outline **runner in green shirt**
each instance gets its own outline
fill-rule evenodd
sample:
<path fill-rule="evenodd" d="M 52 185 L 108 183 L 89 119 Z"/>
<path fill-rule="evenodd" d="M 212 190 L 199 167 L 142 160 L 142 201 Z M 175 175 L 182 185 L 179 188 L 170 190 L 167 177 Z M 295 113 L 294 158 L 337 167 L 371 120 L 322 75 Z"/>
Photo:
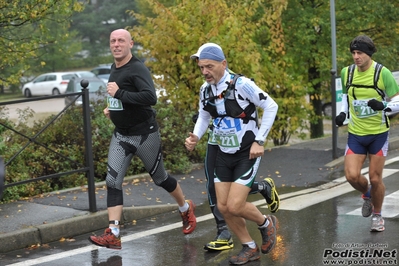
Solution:
<path fill-rule="evenodd" d="M 341 111 L 335 120 L 337 126 L 342 126 L 348 117 L 348 140 L 345 153 L 345 175 L 348 182 L 357 190 L 361 192 L 364 200 L 362 211 L 364 217 L 372 216 L 371 231 L 381 232 L 385 230 L 384 223 L 381 212 L 385 191 L 385 186 L 382 179 L 382 173 L 388 149 L 389 127 L 389 119 L 385 112 L 399 112 L 399 87 L 389 69 L 382 67 L 381 72 L 377 73 L 378 65 L 371 57 L 377 50 L 372 40 L 366 35 L 355 37 L 350 44 L 350 49 L 354 62 L 354 71 L 349 71 L 350 67 L 343 68 L 341 72 L 341 80 L 344 85 Z M 361 169 L 366 159 L 369 155 L 369 180 L 361 173 Z M 389 103 L 385 100 L 389 98 Z"/>

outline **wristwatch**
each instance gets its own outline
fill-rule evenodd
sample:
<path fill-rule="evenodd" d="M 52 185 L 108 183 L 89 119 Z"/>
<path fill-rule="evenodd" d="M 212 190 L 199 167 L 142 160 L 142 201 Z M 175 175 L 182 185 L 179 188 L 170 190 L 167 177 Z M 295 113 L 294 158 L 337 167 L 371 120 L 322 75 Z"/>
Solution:
<path fill-rule="evenodd" d="M 264 146 L 264 141 L 259 140 L 255 140 L 255 142 L 261 146 Z"/>

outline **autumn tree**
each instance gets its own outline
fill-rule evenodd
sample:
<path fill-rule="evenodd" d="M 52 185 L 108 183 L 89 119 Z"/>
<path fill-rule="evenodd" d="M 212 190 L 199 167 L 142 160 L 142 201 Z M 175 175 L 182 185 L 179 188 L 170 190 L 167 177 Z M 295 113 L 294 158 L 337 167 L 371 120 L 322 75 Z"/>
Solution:
<path fill-rule="evenodd" d="M 69 18 L 73 13 L 82 9 L 82 5 L 76 0 L 39 0 L 17 1 L 7 1 L 1 0 L 0 5 L 0 54 L 2 55 L 0 61 L 0 79 L 3 85 L 17 84 L 23 72 L 29 68 L 30 62 L 49 52 L 58 53 L 65 52 L 65 50 L 49 50 L 51 46 L 59 44 L 68 37 Z M 44 65 L 47 63 L 43 60 L 41 64 Z M 58 30 L 52 31 L 55 27 Z"/>
<path fill-rule="evenodd" d="M 310 118 L 311 108 L 305 99 L 306 91 L 302 85 L 303 78 L 299 75 L 293 75 L 288 72 L 292 67 L 291 60 L 286 53 L 286 37 L 284 33 L 281 14 L 286 10 L 288 2 L 274 1 L 270 1 L 265 10 L 266 23 L 258 29 L 256 41 L 263 48 L 262 59 L 263 72 L 267 74 L 268 86 L 268 91 L 271 91 L 279 106 L 279 111 L 272 129 L 273 131 L 272 136 L 274 145 L 283 145 L 289 142 L 291 135 L 295 133 L 299 137 L 304 138 L 305 134 L 301 131 L 307 127 L 307 122 Z"/>
<path fill-rule="evenodd" d="M 300 122 L 291 124 L 287 116 L 293 116 L 300 121 L 305 115 L 301 108 L 303 101 L 299 102 L 295 99 L 301 97 L 302 93 L 296 95 L 298 87 L 295 80 L 288 76 L 284 71 L 286 64 L 282 61 L 284 52 L 279 46 L 273 46 L 281 41 L 281 22 L 278 18 L 285 6 L 286 1 L 221 1 L 176 1 L 175 5 L 166 6 L 157 1 L 148 0 L 148 6 L 153 16 L 132 11 L 129 13 L 136 18 L 141 26 L 129 27 L 135 41 L 143 47 L 142 53 L 153 59 L 148 64 L 154 74 L 158 85 L 166 90 L 168 97 L 175 106 L 177 112 L 194 111 L 198 109 L 198 94 L 199 88 L 204 81 L 196 64 L 190 59 L 190 55 L 197 51 L 200 45 L 207 42 L 214 42 L 220 44 L 223 48 L 230 68 L 234 71 L 255 79 L 255 82 L 281 104 L 286 104 L 286 108 L 282 108 L 278 115 L 281 119 L 281 123 L 277 123 L 270 137 L 280 139 L 274 143 L 279 143 L 296 130 Z M 275 22 L 280 23 L 280 27 L 271 27 Z M 260 40 L 271 47 L 266 47 L 260 44 Z M 274 38 L 271 45 L 270 36 Z M 287 106 L 286 101 L 292 101 Z"/>
<path fill-rule="evenodd" d="M 82 45 L 82 47 L 91 64 L 94 65 L 101 63 L 108 63 L 112 62 L 112 56 L 106 56 L 109 52 L 109 36 L 111 31 L 119 28 L 123 28 L 127 25 L 135 25 L 135 21 L 125 10 L 136 10 L 136 1 L 126 0 L 97 0 L 95 1 L 87 1 L 84 5 L 84 10 L 73 15 L 71 23 L 71 29 L 79 32 L 78 37 Z"/>
<path fill-rule="evenodd" d="M 287 56 L 292 59 L 292 74 L 305 77 L 302 85 L 307 89 L 316 118 L 310 120 L 311 139 L 323 136 L 323 119 L 321 111 L 323 93 L 329 90 L 328 82 L 331 78 L 331 26 L 329 1 L 309 1 L 289 0 L 288 7 L 282 17 L 284 33 L 286 37 Z M 393 68 L 397 67 L 399 35 L 397 33 L 399 10 L 395 1 L 385 1 L 382 5 L 380 1 L 366 0 L 356 0 L 352 1 L 336 0 L 336 32 L 338 73 L 344 67 L 353 62 L 349 52 L 349 42 L 358 35 L 365 34 L 371 37 L 376 44 L 379 51 L 373 58 L 387 66 Z"/>

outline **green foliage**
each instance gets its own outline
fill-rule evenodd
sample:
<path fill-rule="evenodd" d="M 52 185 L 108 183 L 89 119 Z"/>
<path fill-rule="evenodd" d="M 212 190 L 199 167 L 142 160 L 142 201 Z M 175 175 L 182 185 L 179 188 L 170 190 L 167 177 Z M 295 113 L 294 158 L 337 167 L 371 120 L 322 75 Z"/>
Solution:
<path fill-rule="evenodd" d="M 163 75 L 163 79 L 156 80 L 158 84 L 166 90 L 170 100 L 176 104 L 175 108 L 194 110 L 198 109 L 198 90 L 203 81 L 196 63 L 190 59 L 190 55 L 197 51 L 198 47 L 205 42 L 214 42 L 219 44 L 223 47 L 230 66 L 236 72 L 255 78 L 261 87 L 263 80 L 259 62 L 260 56 L 256 43 L 252 39 L 256 25 L 245 20 L 246 17 L 251 17 L 259 6 L 256 1 L 252 4 L 231 2 L 228 6 L 226 1 L 209 1 L 179 1 L 176 5 L 167 7 L 156 1 L 147 1 L 154 17 L 132 11 L 129 12 L 142 25 L 130 29 L 136 43 L 143 46 L 142 53 L 147 57 L 155 59 L 148 63 L 153 73 L 157 75 Z M 241 12 L 239 16 L 245 19 L 237 19 L 237 12 Z"/>
<path fill-rule="evenodd" d="M 83 12 L 77 13 L 74 14 L 71 21 L 71 30 L 78 32 L 77 38 L 82 45 L 83 50 L 88 51 L 88 58 L 93 66 L 104 63 L 108 63 L 112 62 L 112 58 L 106 55 L 110 55 L 109 46 L 109 36 L 111 31 L 120 28 L 124 28 L 128 25 L 134 25 L 135 21 L 126 13 L 126 10 L 131 9 L 137 10 L 135 1 L 119 0 L 98 0 L 96 1 L 88 1 L 84 4 L 84 8 Z"/>
<path fill-rule="evenodd" d="M 267 90 L 276 101 L 279 107 L 279 111 L 272 128 L 271 137 L 275 146 L 287 144 L 293 134 L 301 138 L 305 136 L 300 132 L 307 127 L 306 123 L 312 112 L 311 106 L 305 101 L 306 93 L 306 89 L 302 81 L 304 79 L 299 75 L 295 76 L 289 73 L 291 65 L 291 59 L 286 56 L 286 47 L 285 43 L 286 39 L 282 26 L 281 14 L 286 10 L 286 3 L 271 3 L 265 10 L 265 25 L 258 30 L 257 35 L 258 42 L 263 44 L 262 61 L 263 71 L 270 77 L 274 77 L 268 79 Z"/>
<path fill-rule="evenodd" d="M 206 149 L 206 142 L 204 141 L 199 143 L 194 151 L 190 153 L 187 151 L 184 145 L 184 139 L 188 137 L 188 133 L 191 132 L 194 125 L 192 121 L 192 116 L 196 113 L 194 112 L 180 111 L 163 96 L 156 106 L 157 114 L 157 120 L 160 126 L 163 152 L 165 164 L 166 168 L 174 172 L 184 173 L 191 169 L 191 163 L 202 161 L 205 155 Z"/>
<path fill-rule="evenodd" d="M 73 13 L 82 9 L 81 1 L 73 0 L 32 0 L 28 1 L 0 1 L 0 7 L 1 11 L 0 16 L 0 54 L 2 54 L 0 62 L 0 78 L 6 85 L 11 84 L 19 84 L 19 79 L 25 70 L 29 68 L 31 61 L 40 57 L 44 51 L 49 52 L 50 47 L 59 47 L 52 50 L 53 53 L 66 53 L 65 49 L 59 49 L 67 36 L 68 20 Z M 47 64 L 43 60 L 42 63 L 34 66 L 36 67 Z"/>
<path fill-rule="evenodd" d="M 30 180 L 48 175 L 63 173 L 84 167 L 85 157 L 85 145 L 83 128 L 82 107 L 72 106 L 54 121 L 55 115 L 32 122 L 34 112 L 29 108 L 20 111 L 18 123 L 9 120 L 7 111 L 5 107 L 0 109 L 0 137 L 0 154 L 4 157 L 6 164 L 6 184 L 26 180 Z M 157 119 L 160 125 L 165 168 L 173 172 L 187 172 L 191 167 L 191 163 L 200 161 L 204 157 L 206 145 L 205 141 L 199 144 L 194 152 L 188 153 L 184 146 L 184 139 L 193 126 L 191 119 L 193 112 L 177 112 L 175 108 L 164 99 L 160 101 L 155 107 L 157 111 Z M 104 102 L 93 103 L 94 110 L 91 112 L 92 142 L 95 177 L 97 181 L 105 180 L 107 168 L 108 148 L 114 127 L 111 121 L 103 115 Z M 57 178 L 49 179 L 12 187 L 5 190 L 3 200 L 7 201 L 27 197 L 36 196 L 42 193 L 73 187 L 85 185 L 87 181 L 84 173 L 74 173 Z M 126 175 L 140 174 L 146 172 L 142 163 L 138 158 L 134 157 Z M 18 134 L 8 128 L 14 129 Z"/>
<path fill-rule="evenodd" d="M 322 98 L 330 98 L 331 62 L 331 30 L 330 7 L 327 1 L 310 1 L 288 0 L 288 8 L 282 13 L 282 19 L 287 56 L 292 62 L 289 73 L 295 78 L 299 76 L 303 78 L 304 87 L 309 95 L 315 116 L 310 116 L 311 126 L 311 136 L 315 138 L 323 135 L 321 109 Z M 365 34 L 373 39 L 379 51 L 372 57 L 392 69 L 398 69 L 398 49 L 399 37 L 397 33 L 399 12 L 398 4 L 394 1 L 384 1 L 384 5 L 379 1 L 365 0 L 357 0 L 351 1 L 335 0 L 336 27 L 337 73 L 344 67 L 353 63 L 349 50 L 349 42 L 358 35 Z"/>
<path fill-rule="evenodd" d="M 399 3 L 396 1 L 386 1 L 382 2 L 369 0 L 365 1 L 356 0 L 351 2 L 347 2 L 342 0 L 338 0 L 336 5 L 337 49 L 338 59 L 337 57 L 338 71 L 353 62 L 349 49 L 349 44 L 352 39 L 358 35 L 365 34 L 372 38 L 377 48 L 377 53 L 373 54 L 373 59 L 383 64 L 392 70 L 399 69 L 399 37 L 398 32 L 399 18 Z"/>
<path fill-rule="evenodd" d="M 229 66 L 234 72 L 243 74 L 254 79 L 258 86 L 270 94 L 280 106 L 277 120 L 269 137 L 274 139 L 276 145 L 286 144 L 290 136 L 305 127 L 309 109 L 304 98 L 306 90 L 301 82 L 303 79 L 289 74 L 289 58 L 284 57 L 284 41 L 281 25 L 280 15 L 286 6 L 286 1 L 278 1 L 270 3 L 266 1 L 207 1 L 198 2 L 178 1 L 175 5 L 167 6 L 157 1 L 146 1 L 146 13 L 129 12 L 139 21 L 140 26 L 129 27 L 136 42 L 143 46 L 142 53 L 155 59 L 148 63 L 154 74 L 162 75 L 163 79 L 157 79 L 156 83 L 167 91 L 168 96 L 176 110 L 198 110 L 198 90 L 203 82 L 197 64 L 190 59 L 190 55 L 197 51 L 200 45 L 207 42 L 214 42 L 219 44 L 223 47 Z"/>

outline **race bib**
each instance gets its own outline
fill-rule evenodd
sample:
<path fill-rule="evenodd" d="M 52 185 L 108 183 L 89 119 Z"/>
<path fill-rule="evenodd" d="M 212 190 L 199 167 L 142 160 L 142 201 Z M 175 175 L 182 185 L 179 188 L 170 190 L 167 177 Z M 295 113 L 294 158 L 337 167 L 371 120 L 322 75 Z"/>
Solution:
<path fill-rule="evenodd" d="M 123 106 L 121 101 L 118 99 L 108 96 L 107 99 L 107 106 L 109 110 L 115 111 L 119 111 L 123 110 Z"/>
<path fill-rule="evenodd" d="M 218 131 L 215 130 L 212 137 L 215 141 L 220 147 L 229 148 L 237 148 L 239 147 L 239 143 L 237 135 L 233 133 L 229 133 Z"/>
<path fill-rule="evenodd" d="M 209 131 L 208 144 L 214 145 L 218 145 L 215 134 L 211 131 Z"/>
<path fill-rule="evenodd" d="M 378 111 L 374 111 L 371 107 L 367 106 L 368 100 L 353 100 L 352 103 L 355 113 L 355 115 L 359 118 L 364 118 L 376 115 L 378 114 Z"/>

